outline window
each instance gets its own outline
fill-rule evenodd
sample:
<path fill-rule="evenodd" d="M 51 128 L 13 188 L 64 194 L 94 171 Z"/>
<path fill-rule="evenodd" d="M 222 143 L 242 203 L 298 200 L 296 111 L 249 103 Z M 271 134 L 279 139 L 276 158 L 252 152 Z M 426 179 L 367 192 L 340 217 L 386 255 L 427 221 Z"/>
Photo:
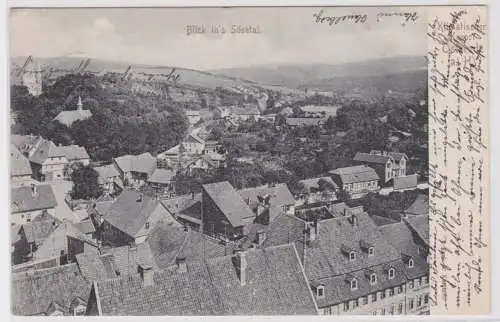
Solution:
<path fill-rule="evenodd" d="M 382 308 L 381 311 L 381 315 L 385 315 L 385 308 Z"/>
<path fill-rule="evenodd" d="M 389 290 L 389 296 L 393 296 L 394 294 L 394 290 L 395 289 L 391 288 Z"/>
<path fill-rule="evenodd" d="M 352 262 L 353 261 L 356 259 L 356 253 L 352 251 L 349 253 L 349 258 Z"/>
<path fill-rule="evenodd" d="M 323 311 L 324 315 L 331 315 L 332 313 L 331 307 L 325 307 Z"/>
<path fill-rule="evenodd" d="M 319 298 L 323 298 L 324 296 L 324 288 L 321 284 L 319 287 L 318 285 L 317 292 L 317 297 Z"/>
<path fill-rule="evenodd" d="M 417 307 L 420 307 L 422 303 L 422 299 L 420 295 L 417 299 Z"/>
<path fill-rule="evenodd" d="M 398 286 L 394 289 L 396 289 L 396 294 L 400 294 L 402 291 L 402 287 L 400 286 Z"/>
<path fill-rule="evenodd" d="M 394 306 L 391 306 L 389 310 L 390 315 L 394 315 Z"/>
<path fill-rule="evenodd" d="M 428 304 L 429 300 L 429 295 L 425 294 L 427 295 L 424 295 L 424 304 Z"/>
<path fill-rule="evenodd" d="M 351 282 L 351 290 L 357 290 L 358 286 L 357 284 L 357 280 L 356 279 L 352 279 Z"/>
<path fill-rule="evenodd" d="M 360 300 L 360 305 L 366 305 L 368 301 L 368 298 L 366 297 L 361 297 Z"/>
<path fill-rule="evenodd" d="M 408 262 L 408 267 L 411 268 L 414 266 L 414 262 L 413 259 L 410 258 Z"/>
<path fill-rule="evenodd" d="M 359 301 L 360 300 L 356 299 L 354 300 L 353 301 L 353 308 L 357 308 L 359 305 Z"/>
<path fill-rule="evenodd" d="M 343 309 L 344 311 L 348 311 L 349 309 L 349 302 L 344 302 L 344 306 Z"/>
<path fill-rule="evenodd" d="M 372 285 L 377 283 L 377 278 L 375 277 L 377 277 L 375 273 L 372 273 L 370 276 L 370 284 L 372 284 Z"/>
<path fill-rule="evenodd" d="M 374 247 L 369 247 L 368 250 L 368 254 L 369 256 L 373 256 L 374 254 Z"/>
<path fill-rule="evenodd" d="M 412 299 L 410 299 L 408 304 L 409 308 L 409 309 L 413 309 L 414 307 L 414 300 Z"/>
<path fill-rule="evenodd" d="M 390 268 L 388 272 L 388 277 L 389 279 L 393 279 L 395 275 L 395 271 L 394 268 Z"/>
<path fill-rule="evenodd" d="M 381 292 L 380 293 L 380 299 L 384 299 L 385 297 L 385 292 L 383 291 Z"/>
<path fill-rule="evenodd" d="M 409 283 L 409 288 L 412 289 L 413 289 L 414 286 L 413 281 L 409 281 L 408 285 Z"/>
<path fill-rule="evenodd" d="M 378 294 L 374 293 L 372 295 L 371 293 L 372 302 L 376 302 L 377 300 L 377 295 Z"/>
<path fill-rule="evenodd" d="M 372 314 L 372 315 L 376 316 L 374 315 L 377 315 L 377 311 L 373 311 Z"/>
<path fill-rule="evenodd" d="M 424 285 L 428 283 L 428 279 L 427 276 L 423 276 L 422 279 L 422 284 Z"/>
<path fill-rule="evenodd" d="M 403 312 L 403 304 L 401 301 L 398 305 L 398 314 L 402 314 Z"/>
<path fill-rule="evenodd" d="M 416 281 L 414 283 L 415 287 L 419 287 L 420 285 L 420 279 L 418 278 L 414 280 Z"/>

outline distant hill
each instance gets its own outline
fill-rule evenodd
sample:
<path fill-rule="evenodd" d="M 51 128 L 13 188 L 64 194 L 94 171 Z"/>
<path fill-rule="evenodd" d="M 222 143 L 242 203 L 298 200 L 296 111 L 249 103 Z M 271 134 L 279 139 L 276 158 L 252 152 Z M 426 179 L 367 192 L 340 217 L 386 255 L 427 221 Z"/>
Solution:
<path fill-rule="evenodd" d="M 239 78 L 263 84 L 270 84 L 295 88 L 300 88 L 307 84 L 323 84 L 318 80 L 344 78 L 359 79 L 366 77 L 378 76 L 390 74 L 400 74 L 404 72 L 426 69 L 428 65 L 424 56 L 398 56 L 396 57 L 334 65 L 326 64 L 296 65 L 284 65 L 262 66 L 243 68 L 235 68 L 212 70 L 209 72 L 219 75 L 223 75 L 235 78 Z"/>

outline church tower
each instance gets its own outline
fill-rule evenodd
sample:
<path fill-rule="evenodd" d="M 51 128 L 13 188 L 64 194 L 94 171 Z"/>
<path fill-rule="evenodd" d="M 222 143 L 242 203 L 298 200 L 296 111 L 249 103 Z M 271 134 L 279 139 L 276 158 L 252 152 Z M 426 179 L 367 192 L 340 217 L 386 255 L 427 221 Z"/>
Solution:
<path fill-rule="evenodd" d="M 78 111 L 82 111 L 83 110 L 83 106 L 81 98 L 81 96 L 78 97 L 77 109 Z"/>

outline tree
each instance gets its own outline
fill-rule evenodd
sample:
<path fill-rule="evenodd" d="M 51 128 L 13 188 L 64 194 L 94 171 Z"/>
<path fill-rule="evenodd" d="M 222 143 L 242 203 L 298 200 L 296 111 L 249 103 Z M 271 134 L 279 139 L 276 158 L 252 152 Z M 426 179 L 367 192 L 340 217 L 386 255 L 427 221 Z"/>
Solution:
<path fill-rule="evenodd" d="M 102 193 L 102 189 L 99 185 L 98 180 L 98 174 L 92 167 L 79 164 L 73 169 L 71 174 L 71 178 L 73 182 L 73 187 L 71 193 L 71 197 L 74 199 L 80 199 L 89 200 L 93 198 L 98 198 Z"/>

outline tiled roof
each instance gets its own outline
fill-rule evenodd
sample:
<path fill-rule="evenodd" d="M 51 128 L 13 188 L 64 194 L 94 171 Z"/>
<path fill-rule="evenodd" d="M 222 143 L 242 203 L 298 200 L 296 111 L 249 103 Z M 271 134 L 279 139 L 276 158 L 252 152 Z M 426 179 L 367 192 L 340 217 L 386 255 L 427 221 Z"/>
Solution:
<path fill-rule="evenodd" d="M 91 281 L 118 277 L 117 273 L 118 269 L 115 264 L 114 258 L 112 254 L 107 254 L 101 255 L 94 253 L 82 253 L 77 255 L 76 256 L 76 263 L 82 275 L 86 280 Z"/>
<path fill-rule="evenodd" d="M 295 200 L 293 196 L 289 190 L 286 184 L 277 184 L 273 186 L 265 185 L 257 187 L 247 188 L 242 189 L 238 190 L 238 192 L 245 202 L 249 205 L 254 204 L 259 202 L 258 198 L 266 195 L 270 196 L 270 210 L 269 214 L 270 216 L 269 220 L 272 221 L 273 219 L 284 211 L 281 207 L 286 206 L 295 205 Z"/>
<path fill-rule="evenodd" d="M 98 167 L 95 167 L 94 170 L 96 170 L 99 176 L 98 179 L 100 184 L 104 184 L 105 183 L 107 179 L 112 178 L 119 177 L 119 173 L 115 166 L 116 165 L 111 164 L 109 165 L 102 166 Z"/>
<path fill-rule="evenodd" d="M 423 215 L 413 216 L 411 215 L 404 219 L 407 223 L 418 235 L 425 244 L 429 245 L 429 216 L 427 215 Z"/>
<path fill-rule="evenodd" d="M 323 180 L 327 182 L 332 185 L 335 189 L 338 188 L 337 184 L 330 178 L 332 177 L 320 177 L 316 178 L 312 178 L 301 180 L 298 182 L 303 184 L 305 189 L 306 189 L 309 191 L 312 189 L 310 188 L 314 188 L 318 189 L 319 187 L 318 183 L 319 183 L 320 180 Z"/>
<path fill-rule="evenodd" d="M 37 164 L 42 164 L 49 158 L 56 158 L 65 157 L 64 152 L 56 146 L 53 142 L 48 140 L 43 139 L 38 141 L 35 146 L 33 151 L 29 158 L 30 161 Z"/>
<path fill-rule="evenodd" d="M 392 157 L 388 155 L 380 155 L 365 153 L 357 152 L 354 158 L 354 161 L 366 162 L 370 163 L 381 164 L 385 164 L 390 160 L 392 160 Z"/>
<path fill-rule="evenodd" d="M 412 175 L 396 177 L 394 179 L 394 188 L 395 190 L 402 189 L 414 188 L 416 187 L 418 183 L 417 178 L 418 180 L 418 175 L 416 174 L 412 174 Z"/>
<path fill-rule="evenodd" d="M 70 145 L 68 146 L 60 146 L 56 147 L 61 151 L 61 153 L 65 155 L 67 160 L 70 161 L 75 161 L 85 159 L 89 159 L 89 156 L 85 148 L 81 146 L 75 145 Z"/>
<path fill-rule="evenodd" d="M 170 213 L 174 215 L 178 215 L 182 214 L 197 219 L 201 219 L 201 193 L 197 193 L 195 194 L 188 194 L 179 196 L 172 198 L 161 200 L 162 203 Z"/>
<path fill-rule="evenodd" d="M 130 172 L 151 173 L 156 167 L 157 161 L 149 152 L 138 155 L 127 155 L 115 158 L 114 160 L 118 167 L 124 172 Z"/>
<path fill-rule="evenodd" d="M 223 245 L 212 239 L 211 239 L 200 233 L 192 230 L 185 231 L 184 229 L 171 226 L 165 223 L 159 223 L 150 233 L 147 240 L 147 243 L 154 257 L 156 263 L 159 268 L 165 268 L 175 263 L 176 256 L 184 257 L 187 262 L 208 258 L 223 256 L 231 254 L 235 246 L 227 245 Z"/>
<path fill-rule="evenodd" d="M 67 255 L 68 251 L 68 236 L 73 238 L 81 241 L 86 244 L 86 248 L 90 251 L 97 252 L 97 246 L 94 242 L 90 240 L 79 230 L 73 225 L 75 224 L 66 221 L 58 225 L 58 226 L 42 243 L 38 248 L 34 254 L 34 260 L 40 260 L 50 258 L 56 256 L 60 256 L 63 250 Z"/>
<path fill-rule="evenodd" d="M 232 226 L 235 227 L 243 226 L 252 222 L 255 217 L 254 214 L 238 193 L 228 181 L 224 181 L 222 182 L 212 183 L 203 185 L 203 189 L 214 202 L 222 213 L 226 216 Z"/>
<path fill-rule="evenodd" d="M 97 283 L 97 291 L 103 315 L 281 315 L 317 314 L 317 310 L 295 250 L 291 244 L 262 250 L 248 251 L 246 255 L 247 267 L 246 275 L 247 285 L 241 285 L 230 255 L 187 264 L 187 272 L 179 272 L 176 266 L 154 273 L 152 286 L 144 286 L 139 276 L 108 280 Z"/>
<path fill-rule="evenodd" d="M 132 275 L 137 273 L 137 269 L 139 264 L 152 266 L 153 269 L 159 269 L 154 258 L 154 255 L 150 248 L 148 243 L 141 243 L 141 244 L 130 246 L 124 246 L 112 248 L 105 250 L 105 254 L 113 254 L 114 262 L 116 269 L 120 272 L 120 276 Z"/>
<path fill-rule="evenodd" d="M 12 213 L 16 213 L 30 211 L 55 208 L 58 204 L 51 186 L 52 185 L 46 184 L 44 185 L 37 185 L 35 195 L 32 190 L 33 188 L 28 186 L 13 188 L 11 190 L 11 205 Z"/>
<path fill-rule="evenodd" d="M 263 244 L 264 247 L 276 246 L 291 243 L 295 243 L 300 259 L 303 260 L 304 250 L 304 232 L 306 228 L 306 224 L 303 220 L 291 215 L 280 215 L 272 222 L 271 222 L 266 231 L 266 238 Z"/>
<path fill-rule="evenodd" d="M 173 171 L 165 169 L 156 169 L 151 175 L 149 179 L 148 178 L 148 182 L 155 183 L 166 184 L 171 183 L 172 180 L 175 175 Z"/>
<path fill-rule="evenodd" d="M 412 204 L 411 206 L 404 211 L 406 214 L 415 215 L 425 215 L 429 213 L 429 200 L 428 195 L 420 194 L 419 194 L 416 199 Z"/>
<path fill-rule="evenodd" d="M 359 166 L 355 166 L 340 168 L 333 170 L 329 171 L 330 174 L 334 174 L 339 175 L 341 180 L 343 184 L 352 183 L 364 182 L 369 181 L 379 180 L 380 179 L 378 175 L 373 168 L 366 166 L 363 165 Z"/>
<path fill-rule="evenodd" d="M 62 222 L 62 221 L 54 217 L 49 214 L 42 214 L 34 218 L 34 219 L 31 223 L 27 223 L 22 225 L 22 229 L 27 241 L 31 243 L 41 244 Z"/>
<path fill-rule="evenodd" d="M 401 254 L 387 241 L 377 229 L 377 227 L 367 213 L 363 212 L 355 215 L 356 220 L 354 224 L 350 221 L 350 216 L 334 218 L 319 222 L 319 233 L 317 242 L 314 246 L 306 248 L 307 253 L 305 263 L 306 272 L 309 278 L 314 279 L 318 279 L 343 274 L 378 265 L 399 259 Z M 371 257 L 361 246 L 362 241 L 373 245 L 375 254 Z M 345 254 L 342 250 L 346 247 L 356 252 L 356 259 L 352 261 L 349 258 L 349 254 Z"/>
<path fill-rule="evenodd" d="M 160 205 L 160 202 L 144 194 L 131 190 L 124 190 L 118 197 L 114 203 L 109 207 L 104 216 L 104 220 L 123 232 L 133 237 L 139 232 L 158 205 Z"/>
<path fill-rule="evenodd" d="M 13 176 L 21 176 L 30 175 L 32 174 L 32 170 L 28 159 L 18 150 L 14 144 L 11 144 L 10 157 L 10 175 Z"/>
<path fill-rule="evenodd" d="M 31 273 L 27 272 L 12 274 L 11 282 L 12 312 L 15 315 L 30 315 L 45 314 L 51 302 L 55 302 L 67 310 L 71 302 L 77 297 L 85 300 L 88 299 L 90 292 L 90 285 L 81 275 L 75 263 L 52 268 L 37 270 Z"/>
<path fill-rule="evenodd" d="M 83 233 L 86 234 L 93 233 L 96 231 L 94 225 L 91 220 L 85 220 L 74 224 L 75 227 Z"/>
<path fill-rule="evenodd" d="M 381 226 L 391 224 L 398 222 L 394 219 L 388 217 L 384 217 L 376 215 L 371 215 L 371 217 L 377 226 Z"/>
<path fill-rule="evenodd" d="M 68 111 L 61 111 L 54 119 L 62 124 L 67 126 L 69 127 L 75 122 L 80 120 L 84 120 L 89 118 L 93 116 L 90 110 L 70 110 Z"/>

